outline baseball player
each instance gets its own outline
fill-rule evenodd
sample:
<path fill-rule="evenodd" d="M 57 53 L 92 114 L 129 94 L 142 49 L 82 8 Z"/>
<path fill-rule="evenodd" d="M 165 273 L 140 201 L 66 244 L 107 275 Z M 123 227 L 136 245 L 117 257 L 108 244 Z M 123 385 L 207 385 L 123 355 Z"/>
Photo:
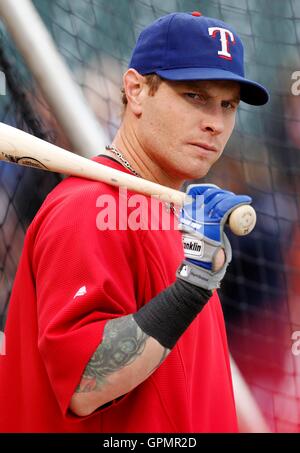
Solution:
<path fill-rule="evenodd" d="M 119 189 L 107 184 L 69 176 L 49 194 L 28 230 L 11 299 L 6 328 L 6 355 L 0 359 L 0 431 L 19 432 L 236 432 L 237 424 L 223 315 L 217 292 L 231 257 L 231 248 L 223 228 L 231 211 L 239 205 L 252 202 L 248 196 L 235 194 L 212 185 L 190 185 L 186 191 L 191 198 L 178 214 L 172 207 L 145 197 L 147 215 L 143 214 L 143 228 L 118 228 L 124 217 Z M 203 177 L 220 157 L 233 130 L 239 101 L 260 106 L 268 101 L 268 93 L 264 87 L 244 77 L 242 42 L 232 27 L 218 20 L 194 12 L 169 14 L 157 20 L 141 32 L 123 80 L 124 117 L 114 141 L 96 161 L 119 170 L 178 189 L 184 181 Z M 100 227 L 104 195 L 117 212 L 113 228 Z M 159 203 L 178 228 L 163 228 L 162 215 L 158 210 L 158 229 L 150 228 L 155 203 Z M 126 218 L 134 216 L 133 194 L 128 192 Z"/>

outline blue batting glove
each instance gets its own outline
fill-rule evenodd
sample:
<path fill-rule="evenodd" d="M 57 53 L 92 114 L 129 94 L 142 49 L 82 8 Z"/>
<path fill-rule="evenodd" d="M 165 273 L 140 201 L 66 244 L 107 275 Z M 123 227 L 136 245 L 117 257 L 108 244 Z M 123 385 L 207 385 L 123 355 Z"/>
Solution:
<path fill-rule="evenodd" d="M 249 204 L 253 201 L 249 196 L 243 195 L 236 195 L 232 192 L 223 190 L 212 184 L 193 184 L 188 186 L 187 193 L 192 199 L 181 209 L 179 221 L 179 228 L 182 232 L 182 236 L 185 258 L 177 271 L 177 277 L 202 288 L 211 290 L 219 287 L 220 283 L 224 276 L 228 265 L 232 257 L 231 247 L 228 239 L 224 231 L 224 227 L 228 217 L 235 208 L 241 205 Z M 223 266 L 219 269 L 215 268 L 217 254 L 222 248 L 226 257 Z"/>

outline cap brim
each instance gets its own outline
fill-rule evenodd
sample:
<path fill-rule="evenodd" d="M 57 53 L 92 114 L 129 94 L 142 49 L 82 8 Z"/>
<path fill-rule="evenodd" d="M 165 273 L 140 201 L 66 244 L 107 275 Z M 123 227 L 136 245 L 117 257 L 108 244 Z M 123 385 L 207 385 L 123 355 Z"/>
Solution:
<path fill-rule="evenodd" d="M 176 69 L 160 70 L 155 71 L 157 75 L 167 80 L 179 81 L 192 80 L 227 80 L 239 82 L 241 86 L 241 100 L 246 103 L 253 105 L 263 105 L 267 103 L 269 99 L 269 93 L 264 87 L 256 82 L 249 80 L 229 71 L 215 68 L 180 68 Z"/>

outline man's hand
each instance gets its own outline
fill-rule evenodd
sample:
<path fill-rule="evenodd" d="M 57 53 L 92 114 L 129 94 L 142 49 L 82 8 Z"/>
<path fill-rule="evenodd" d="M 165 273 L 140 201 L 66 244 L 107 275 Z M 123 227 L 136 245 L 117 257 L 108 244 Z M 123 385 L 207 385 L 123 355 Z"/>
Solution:
<path fill-rule="evenodd" d="M 182 237 L 185 256 L 185 260 L 181 264 L 177 271 L 177 278 L 181 279 L 199 287 L 210 290 L 219 287 L 221 281 L 225 274 L 228 265 L 231 260 L 232 255 L 230 243 L 224 231 L 225 224 L 230 213 L 237 207 L 244 204 L 250 204 L 252 200 L 249 196 L 243 195 L 236 195 L 232 192 L 223 190 L 216 186 L 211 184 L 188 185 L 187 194 L 192 198 L 192 202 L 185 204 L 180 213 L 180 222 L 179 229 L 183 232 Z"/>

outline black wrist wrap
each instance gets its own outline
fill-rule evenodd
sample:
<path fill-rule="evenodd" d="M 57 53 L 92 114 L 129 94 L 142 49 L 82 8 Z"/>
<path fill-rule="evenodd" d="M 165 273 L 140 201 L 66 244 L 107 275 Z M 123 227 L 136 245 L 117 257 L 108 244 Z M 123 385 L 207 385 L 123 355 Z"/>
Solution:
<path fill-rule="evenodd" d="M 170 286 L 160 293 L 134 314 L 133 315 L 136 322 L 143 331 L 148 335 L 153 337 L 163 346 L 169 349 L 172 349 L 180 337 L 204 306 L 212 295 L 212 291 L 203 289 L 190 284 L 178 279 Z"/>

